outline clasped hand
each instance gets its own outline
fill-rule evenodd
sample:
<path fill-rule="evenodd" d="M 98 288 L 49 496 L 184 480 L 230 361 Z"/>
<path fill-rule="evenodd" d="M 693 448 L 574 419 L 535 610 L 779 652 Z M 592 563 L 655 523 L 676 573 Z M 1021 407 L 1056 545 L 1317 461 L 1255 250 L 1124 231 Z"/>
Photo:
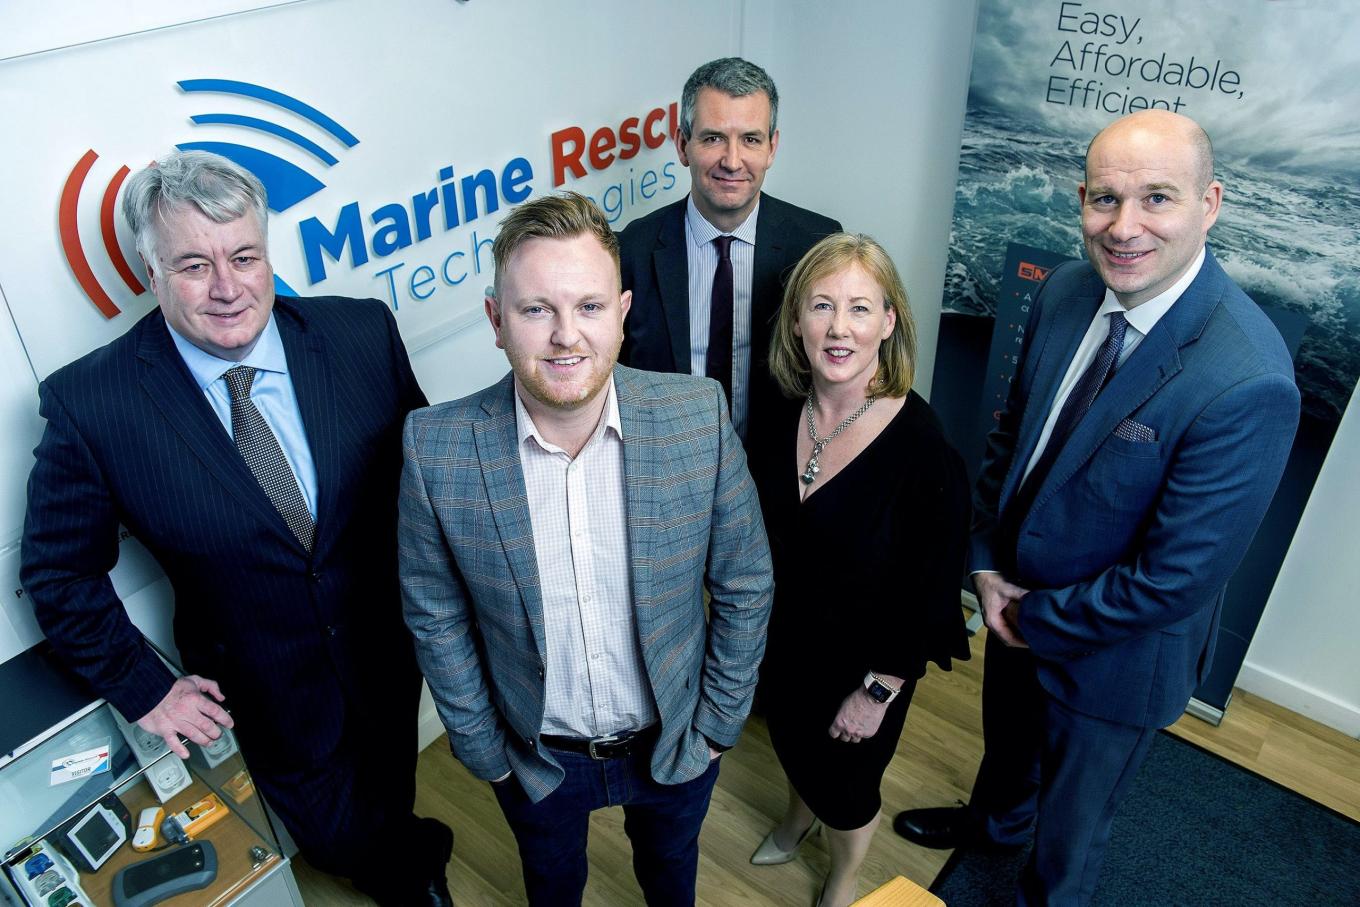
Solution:
<path fill-rule="evenodd" d="M 979 572 L 972 577 L 987 628 L 998 636 L 1006 646 L 1021 648 L 1027 648 L 1018 624 L 1020 602 L 1029 590 L 1009 582 L 998 572 Z"/>
<path fill-rule="evenodd" d="M 880 727 L 887 705 L 878 703 L 871 699 L 863 688 L 859 687 L 844 699 L 828 731 L 830 736 L 843 742 L 857 743 L 874 736 Z"/>

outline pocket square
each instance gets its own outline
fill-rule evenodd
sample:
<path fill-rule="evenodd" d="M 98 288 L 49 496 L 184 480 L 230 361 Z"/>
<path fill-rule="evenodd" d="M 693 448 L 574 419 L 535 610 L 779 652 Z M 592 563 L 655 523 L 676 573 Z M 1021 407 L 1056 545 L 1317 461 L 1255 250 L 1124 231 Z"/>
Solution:
<path fill-rule="evenodd" d="M 1151 443 L 1157 440 L 1156 432 L 1150 427 L 1129 419 L 1124 419 L 1116 427 L 1114 431 L 1115 436 L 1131 442 L 1144 443 Z"/>

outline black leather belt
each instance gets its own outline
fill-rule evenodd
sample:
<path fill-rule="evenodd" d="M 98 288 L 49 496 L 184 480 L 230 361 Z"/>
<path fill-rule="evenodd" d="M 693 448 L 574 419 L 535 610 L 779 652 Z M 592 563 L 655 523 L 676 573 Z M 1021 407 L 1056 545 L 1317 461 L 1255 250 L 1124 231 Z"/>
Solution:
<path fill-rule="evenodd" d="M 629 732 L 594 738 L 581 738 L 543 734 L 540 738 L 544 746 L 556 750 L 584 754 L 595 760 L 607 760 L 624 757 L 647 750 L 659 735 L 659 724 L 655 724 L 650 727 L 636 732 Z"/>

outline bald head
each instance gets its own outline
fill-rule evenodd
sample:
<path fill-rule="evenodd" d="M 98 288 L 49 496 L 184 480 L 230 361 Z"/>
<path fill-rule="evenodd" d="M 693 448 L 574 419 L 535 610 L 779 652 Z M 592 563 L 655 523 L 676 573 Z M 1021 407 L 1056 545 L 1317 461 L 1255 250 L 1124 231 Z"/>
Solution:
<path fill-rule="evenodd" d="M 1119 152 L 1122 146 L 1129 145 L 1131 150 L 1144 148 L 1154 143 L 1166 147 L 1182 150 L 1188 157 L 1198 191 L 1205 191 L 1214 179 L 1213 146 L 1205 130 L 1189 117 L 1168 111 L 1157 109 L 1140 111 L 1119 118 L 1097 133 L 1088 146 L 1086 156 L 1086 173 L 1089 180 L 1093 152 L 1100 150 Z"/>
<path fill-rule="evenodd" d="M 1206 133 L 1191 119 L 1166 111 L 1145 111 L 1116 120 L 1094 138 L 1087 150 L 1085 181 L 1077 188 L 1082 205 L 1082 232 L 1089 260 L 1106 285 L 1126 308 L 1133 308 L 1165 292 L 1187 273 L 1197 259 L 1220 210 L 1222 187 L 1213 177 L 1212 153 Z"/>

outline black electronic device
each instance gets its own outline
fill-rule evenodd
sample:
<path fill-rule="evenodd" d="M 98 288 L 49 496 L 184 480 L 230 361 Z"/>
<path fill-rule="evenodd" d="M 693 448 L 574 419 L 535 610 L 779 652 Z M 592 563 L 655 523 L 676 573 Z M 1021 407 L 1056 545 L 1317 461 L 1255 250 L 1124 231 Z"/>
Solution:
<path fill-rule="evenodd" d="M 147 907 L 182 893 L 204 888 L 213 882 L 217 875 L 217 855 L 211 841 L 198 841 L 124 867 L 114 877 L 111 888 L 115 907 Z"/>
<path fill-rule="evenodd" d="M 132 830 L 130 812 L 114 793 L 108 793 L 92 806 L 61 825 L 52 836 L 60 848 L 72 861 L 81 872 L 94 872 L 130 838 Z"/>

